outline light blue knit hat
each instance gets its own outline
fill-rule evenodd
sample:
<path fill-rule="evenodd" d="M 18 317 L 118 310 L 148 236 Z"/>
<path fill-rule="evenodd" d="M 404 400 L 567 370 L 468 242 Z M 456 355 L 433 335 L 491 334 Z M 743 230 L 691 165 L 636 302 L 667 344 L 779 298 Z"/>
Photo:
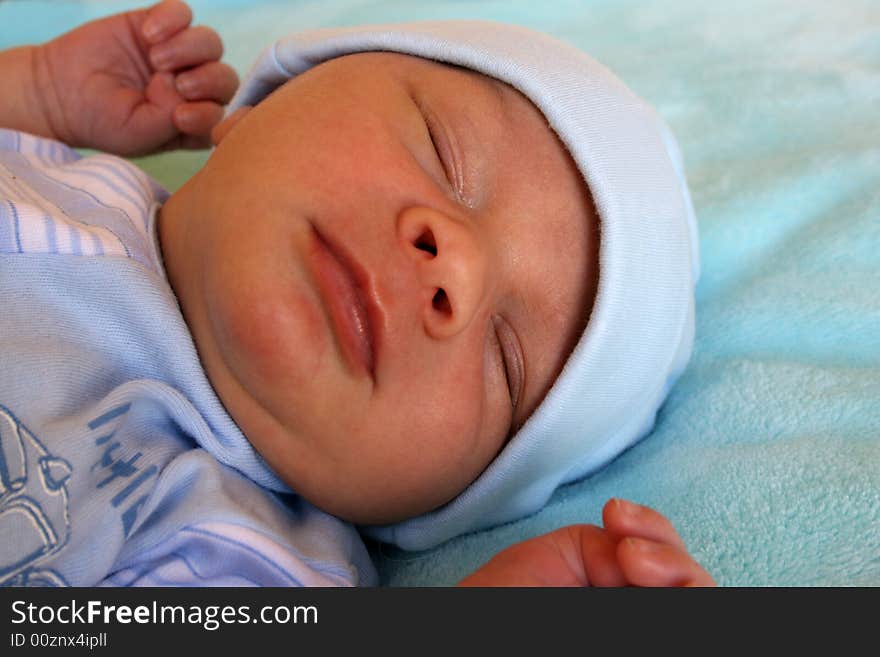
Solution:
<path fill-rule="evenodd" d="M 331 58 L 366 51 L 394 51 L 467 67 L 515 86 L 540 109 L 571 154 L 589 187 L 600 221 L 599 288 L 586 329 L 546 398 L 485 471 L 453 501 L 431 512 L 396 524 L 362 528 L 367 534 L 407 549 L 426 549 L 459 534 L 516 519 L 541 509 L 559 485 L 576 480 L 604 465 L 653 429 L 656 413 L 691 356 L 694 328 L 694 285 L 699 276 L 697 227 L 677 144 L 663 120 L 606 68 L 574 47 L 524 27 L 482 21 L 451 21 L 395 24 L 305 31 L 281 39 L 264 51 L 245 78 L 229 109 L 255 104 L 289 79 Z"/>

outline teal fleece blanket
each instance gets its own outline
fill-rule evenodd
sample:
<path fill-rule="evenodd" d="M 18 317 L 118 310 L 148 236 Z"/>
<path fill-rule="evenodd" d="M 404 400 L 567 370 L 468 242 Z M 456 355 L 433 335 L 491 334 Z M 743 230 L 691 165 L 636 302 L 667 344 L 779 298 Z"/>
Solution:
<path fill-rule="evenodd" d="M 599 522 L 603 501 L 616 495 L 653 506 L 673 520 L 695 556 L 723 586 L 880 585 L 880 69 L 880 4 L 873 0 L 750 0 L 725 4 L 680 0 L 662 2 L 578 1 L 536 3 L 529 0 L 404 2 L 391 0 L 300 1 L 191 0 L 198 21 L 215 27 L 226 43 L 228 60 L 242 75 L 265 43 L 294 29 L 422 19 L 479 18 L 517 23 L 544 30 L 575 44 L 610 67 L 664 116 L 680 140 L 699 224 L 703 273 L 697 291 L 697 335 L 693 359 L 659 416 L 655 431 L 604 469 L 558 491 L 544 510 L 521 521 L 455 539 L 426 553 L 408 553 L 382 545 L 371 545 L 384 585 L 451 585 L 510 543 L 574 522 Z M 0 48 L 47 39 L 91 18 L 139 5 L 129 2 L 16 1 L 0 3 Z M 208 157 L 205 152 L 164 154 L 137 162 L 169 188 L 176 189 Z"/>

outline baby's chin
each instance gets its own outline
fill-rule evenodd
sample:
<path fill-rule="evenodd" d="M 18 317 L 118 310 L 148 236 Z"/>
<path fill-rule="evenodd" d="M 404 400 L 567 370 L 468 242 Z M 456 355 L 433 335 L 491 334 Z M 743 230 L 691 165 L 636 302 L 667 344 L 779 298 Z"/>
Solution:
<path fill-rule="evenodd" d="M 418 517 L 442 507 L 460 494 L 460 490 L 440 496 L 419 491 L 401 489 L 389 490 L 383 496 L 369 486 L 362 488 L 347 486 L 342 482 L 328 491 L 304 491 L 288 481 L 290 488 L 314 506 L 331 515 L 354 525 L 375 526 L 394 524 Z"/>

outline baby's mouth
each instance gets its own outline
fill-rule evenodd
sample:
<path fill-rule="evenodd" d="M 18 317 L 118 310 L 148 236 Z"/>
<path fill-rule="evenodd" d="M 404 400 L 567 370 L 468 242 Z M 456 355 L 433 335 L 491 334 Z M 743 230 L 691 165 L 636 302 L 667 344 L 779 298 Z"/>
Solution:
<path fill-rule="evenodd" d="M 366 278 L 361 267 L 332 243 L 313 226 L 313 238 L 311 246 L 311 258 L 314 275 L 338 344 L 346 361 L 356 371 L 365 373 L 375 380 L 374 338 L 368 305 L 369 295 L 365 293 Z"/>

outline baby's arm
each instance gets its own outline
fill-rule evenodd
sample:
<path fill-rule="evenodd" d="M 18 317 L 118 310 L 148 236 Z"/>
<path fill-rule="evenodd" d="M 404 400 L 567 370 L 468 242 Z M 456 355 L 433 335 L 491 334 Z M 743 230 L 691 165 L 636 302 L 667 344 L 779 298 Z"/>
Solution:
<path fill-rule="evenodd" d="M 461 586 L 681 586 L 714 586 L 714 580 L 688 553 L 681 538 L 668 520 L 652 509 L 622 500 L 612 499 L 603 508 L 604 529 L 593 525 L 571 525 L 514 545 L 499 553 L 481 568 L 460 582 Z"/>
<path fill-rule="evenodd" d="M 149 8 L 126 12 L 89 22 L 40 46 L 28 46 L 0 52 L 0 76 L 4 81 L 5 92 L 0 99 L 0 125 L 63 141 L 73 146 L 94 148 L 121 155 L 138 155 L 174 148 L 202 148 L 210 145 L 210 131 L 222 119 L 222 106 L 230 100 L 239 82 L 235 70 L 219 61 L 224 47 L 217 33 L 205 26 L 191 26 L 192 12 L 181 0 L 164 0 Z"/>
<path fill-rule="evenodd" d="M 0 78 L 5 86 L 0 98 L 0 127 L 11 128 L 43 136 L 52 136 L 40 106 L 40 95 L 37 90 L 34 72 L 34 52 L 36 48 L 32 46 L 26 46 L 0 52 Z"/>

